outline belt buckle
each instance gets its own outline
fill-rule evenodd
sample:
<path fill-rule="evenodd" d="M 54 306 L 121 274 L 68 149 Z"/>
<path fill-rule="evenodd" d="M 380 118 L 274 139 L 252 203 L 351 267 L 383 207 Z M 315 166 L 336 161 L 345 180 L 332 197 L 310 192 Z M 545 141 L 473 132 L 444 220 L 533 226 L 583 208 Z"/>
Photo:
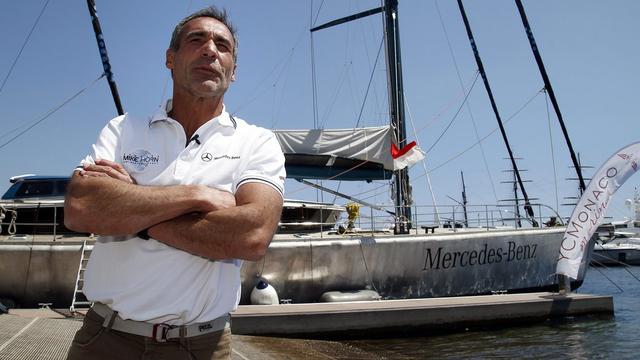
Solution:
<path fill-rule="evenodd" d="M 169 325 L 161 323 L 157 324 L 153 324 L 152 331 L 152 338 L 157 342 L 166 342 L 167 340 L 167 336 L 168 332 L 172 327 Z"/>

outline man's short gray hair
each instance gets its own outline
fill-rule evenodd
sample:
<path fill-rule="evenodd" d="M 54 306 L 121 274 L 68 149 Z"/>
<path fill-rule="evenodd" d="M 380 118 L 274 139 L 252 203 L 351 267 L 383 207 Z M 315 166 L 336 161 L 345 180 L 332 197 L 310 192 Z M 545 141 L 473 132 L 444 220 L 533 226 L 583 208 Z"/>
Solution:
<path fill-rule="evenodd" d="M 234 63 L 237 59 L 238 47 L 238 40 L 236 28 L 231 22 L 228 16 L 226 9 L 221 10 L 214 6 L 210 6 L 200 10 L 189 15 L 181 20 L 176 26 L 173 31 L 170 43 L 170 49 L 177 51 L 180 46 L 180 38 L 183 27 L 188 22 L 194 19 L 202 17 L 208 17 L 216 19 L 226 26 L 232 35 L 234 40 L 233 51 Z"/>

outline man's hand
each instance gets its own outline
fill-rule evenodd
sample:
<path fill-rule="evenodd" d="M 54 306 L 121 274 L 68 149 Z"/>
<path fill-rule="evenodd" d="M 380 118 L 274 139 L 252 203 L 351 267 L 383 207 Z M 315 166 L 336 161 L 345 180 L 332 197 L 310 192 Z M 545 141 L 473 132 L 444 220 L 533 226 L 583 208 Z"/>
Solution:
<path fill-rule="evenodd" d="M 95 164 L 83 164 L 83 170 L 80 170 L 80 175 L 84 177 L 109 177 L 126 182 L 132 184 L 136 184 L 135 178 L 131 177 L 121 164 L 111 161 L 103 159 L 97 159 Z"/>
<path fill-rule="evenodd" d="M 205 213 L 218 210 L 230 208 L 236 206 L 236 198 L 232 193 L 225 191 L 201 185 L 195 185 L 198 189 L 198 198 L 202 201 L 201 208 L 200 212 Z"/>

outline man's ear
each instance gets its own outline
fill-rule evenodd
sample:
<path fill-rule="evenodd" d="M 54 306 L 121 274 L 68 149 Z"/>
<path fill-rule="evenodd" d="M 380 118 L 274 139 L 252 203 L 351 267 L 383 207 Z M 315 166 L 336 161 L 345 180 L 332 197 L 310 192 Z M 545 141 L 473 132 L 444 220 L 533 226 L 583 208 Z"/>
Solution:
<path fill-rule="evenodd" d="M 233 72 L 231 78 L 231 80 L 232 82 L 236 80 L 236 75 L 237 65 L 234 64 L 234 67 Z"/>
<path fill-rule="evenodd" d="M 174 63 L 175 51 L 169 48 L 169 49 L 166 50 L 166 59 L 165 64 L 167 68 L 173 70 L 174 68 Z"/>

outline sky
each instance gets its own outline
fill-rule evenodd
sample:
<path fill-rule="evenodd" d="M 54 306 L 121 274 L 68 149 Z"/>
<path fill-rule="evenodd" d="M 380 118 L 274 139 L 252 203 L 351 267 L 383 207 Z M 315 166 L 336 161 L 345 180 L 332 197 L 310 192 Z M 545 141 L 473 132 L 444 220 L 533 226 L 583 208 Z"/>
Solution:
<path fill-rule="evenodd" d="M 381 5 L 379 1 L 358 0 L 184 1 L 171 0 L 95 1 L 115 77 L 125 111 L 142 117 L 154 112 L 171 93 L 171 82 L 163 61 L 173 27 L 184 15 L 211 4 L 226 8 L 239 31 L 238 76 L 225 98 L 227 110 L 251 123 L 271 129 L 346 128 L 388 124 L 385 63 L 382 57 L 375 62 L 383 35 L 380 14 L 309 35 L 309 27 Z M 9 71 L 46 0 L 4 1 L 0 13 L 0 80 L 7 80 L 0 94 L 0 192 L 9 186 L 8 178 L 17 174 L 69 175 L 95 140 L 100 129 L 117 114 L 105 78 L 95 81 L 103 72 L 86 4 L 82 1 L 50 0 L 29 40 L 7 79 Z M 493 204 L 513 196 L 507 153 L 481 79 L 476 79 L 476 65 L 455 0 L 400 0 L 399 15 L 408 136 L 427 152 L 426 161 L 410 169 L 415 203 L 432 205 L 428 179 L 438 206 L 461 201 L 461 170 L 470 204 Z M 595 0 L 523 0 L 524 5 L 574 147 L 579 154 L 588 177 L 621 147 L 640 140 L 640 113 L 637 88 L 640 83 L 639 2 L 634 0 L 599 1 Z M 466 1 L 466 10 L 504 125 L 525 180 L 528 195 L 568 216 L 572 210 L 564 197 L 577 195 L 577 181 L 564 180 L 575 176 L 558 122 L 541 90 L 544 86 L 513 0 Z M 341 183 L 325 180 L 324 185 L 381 204 L 392 204 L 385 182 Z M 606 215 L 616 219 L 632 215 L 623 202 L 632 196 L 640 178 L 636 175 L 621 187 Z M 347 202 L 287 180 L 286 198 L 329 201 L 343 204 Z M 11 142 L 7 142 L 72 97 L 67 104 Z M 317 107 L 314 112 L 314 72 Z"/>

